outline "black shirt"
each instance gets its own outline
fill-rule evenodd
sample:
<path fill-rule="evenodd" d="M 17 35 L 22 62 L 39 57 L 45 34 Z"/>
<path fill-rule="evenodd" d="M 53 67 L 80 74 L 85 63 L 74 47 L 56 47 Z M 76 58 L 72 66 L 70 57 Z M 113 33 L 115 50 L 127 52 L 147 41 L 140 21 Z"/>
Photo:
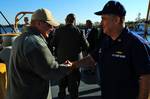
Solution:
<path fill-rule="evenodd" d="M 101 43 L 97 49 L 91 54 L 94 59 L 100 64 L 101 74 L 101 81 L 102 97 L 105 99 L 136 99 L 137 95 L 138 95 L 139 81 L 139 76 L 145 74 L 149 74 L 150 72 L 150 62 L 148 52 L 149 48 L 147 44 L 146 45 L 145 40 L 138 36 L 130 32 L 126 29 L 123 29 L 122 33 L 120 35 L 116 40 L 112 40 L 110 37 L 106 36 L 102 39 Z"/>

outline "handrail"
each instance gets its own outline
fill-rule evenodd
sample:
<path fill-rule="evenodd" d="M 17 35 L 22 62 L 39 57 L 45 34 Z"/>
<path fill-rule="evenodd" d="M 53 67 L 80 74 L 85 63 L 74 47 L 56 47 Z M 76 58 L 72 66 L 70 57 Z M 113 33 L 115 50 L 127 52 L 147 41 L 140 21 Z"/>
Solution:
<path fill-rule="evenodd" d="M 12 26 L 4 15 L 0 10 L 0 13 L 2 16 L 4 18 L 11 28 L 13 32 L 16 32 Z"/>
<path fill-rule="evenodd" d="M 0 34 L 0 38 L 2 36 L 19 36 L 21 34 L 19 33 L 9 33 L 7 34 Z"/>
<path fill-rule="evenodd" d="M 17 29 L 17 25 L 19 21 L 23 16 L 25 16 L 25 14 L 33 14 L 33 12 L 21 12 L 17 13 L 17 15 L 15 16 L 15 20 L 14 29 Z M 18 18 L 19 14 L 20 15 L 23 14 L 21 17 L 21 18 Z"/>

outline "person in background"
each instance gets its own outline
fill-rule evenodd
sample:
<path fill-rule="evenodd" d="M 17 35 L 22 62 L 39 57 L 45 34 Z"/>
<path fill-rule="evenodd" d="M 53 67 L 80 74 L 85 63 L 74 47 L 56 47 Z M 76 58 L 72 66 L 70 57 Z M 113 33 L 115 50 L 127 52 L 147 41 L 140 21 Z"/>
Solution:
<path fill-rule="evenodd" d="M 31 25 L 27 27 L 26 28 L 21 35 L 17 37 L 13 43 L 11 52 L 10 61 L 8 72 L 8 84 L 7 95 L 6 99 L 47 99 L 49 88 L 49 80 L 53 80 L 60 79 L 67 75 L 71 72 L 71 64 L 58 64 L 54 57 L 48 48 L 47 45 L 45 38 L 47 38 L 49 33 L 53 30 L 53 26 L 59 26 L 59 24 L 54 18 L 51 13 L 48 9 L 43 9 L 43 8 L 35 11 L 32 16 L 31 21 Z M 52 96 L 50 96 L 49 99 L 52 99 Z"/>
<path fill-rule="evenodd" d="M 28 17 L 24 17 L 24 26 L 25 26 L 29 25 L 29 21 Z"/>
<path fill-rule="evenodd" d="M 71 13 L 67 15 L 65 20 L 66 24 L 66 25 L 57 29 L 56 30 L 53 41 L 53 45 L 55 46 L 56 52 L 56 56 L 59 63 L 63 63 L 66 61 L 64 60 L 76 61 L 80 59 L 81 59 L 82 55 L 81 57 L 82 53 L 81 52 L 88 49 L 88 43 L 83 34 L 75 25 L 75 23 L 76 19 L 74 14 L 72 13 Z M 59 82 L 59 91 L 58 95 L 59 99 L 65 99 L 66 93 L 66 89 L 68 86 L 68 90 L 71 99 L 78 99 L 78 90 L 80 82 L 80 73 L 79 68 L 75 68 L 70 74 L 66 76 L 62 79 Z"/>
<path fill-rule="evenodd" d="M 24 17 L 24 23 L 21 31 L 24 32 L 26 30 L 26 26 L 27 28 L 30 24 L 29 23 L 29 18 L 28 17 Z"/>
<path fill-rule="evenodd" d="M 86 20 L 86 25 L 85 32 L 85 36 L 88 41 L 90 46 L 89 45 L 88 53 L 94 50 L 97 43 L 98 37 L 98 32 L 97 28 L 93 27 L 93 24 L 91 20 Z"/>
<path fill-rule="evenodd" d="M 101 87 L 102 95 L 102 99 L 148 99 L 148 97 L 150 93 L 150 50 L 149 46 L 144 39 L 128 30 L 124 25 L 125 19 L 126 11 L 124 7 L 120 2 L 116 1 L 108 1 L 102 10 L 95 13 L 96 15 L 100 15 L 102 19 L 101 22 L 101 26 L 102 24 L 103 31 L 106 35 L 102 37 L 101 43 L 98 45 L 96 50 L 94 51 L 88 56 L 79 61 L 73 62 L 72 61 L 73 65 L 82 66 L 89 63 L 96 63 L 100 64 Z"/>
<path fill-rule="evenodd" d="M 85 26 L 85 30 L 84 34 L 85 32 L 85 37 L 87 40 L 89 44 L 89 48 L 88 48 L 87 52 L 84 53 L 84 57 L 85 56 L 89 55 L 87 54 L 94 50 L 97 44 L 98 40 L 99 33 L 97 28 L 94 27 L 92 21 L 90 20 L 86 20 L 86 25 L 85 23 L 86 28 Z M 92 69 L 86 68 L 81 68 L 81 72 L 82 71 L 86 74 L 95 74 L 95 71 L 97 71 Z"/>

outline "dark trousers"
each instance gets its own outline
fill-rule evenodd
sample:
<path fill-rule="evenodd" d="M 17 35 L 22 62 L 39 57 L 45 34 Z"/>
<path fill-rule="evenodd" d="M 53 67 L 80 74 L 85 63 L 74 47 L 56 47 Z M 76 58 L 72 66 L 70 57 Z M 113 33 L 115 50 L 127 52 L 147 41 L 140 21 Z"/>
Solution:
<path fill-rule="evenodd" d="M 73 70 L 71 74 L 70 72 L 70 74 L 66 76 L 62 79 L 59 81 L 59 91 L 58 95 L 59 99 L 65 99 L 66 93 L 66 89 L 68 86 L 68 91 L 70 95 L 71 99 L 78 99 L 78 90 L 80 82 L 80 74 L 79 70 L 74 70 L 74 72 Z"/>

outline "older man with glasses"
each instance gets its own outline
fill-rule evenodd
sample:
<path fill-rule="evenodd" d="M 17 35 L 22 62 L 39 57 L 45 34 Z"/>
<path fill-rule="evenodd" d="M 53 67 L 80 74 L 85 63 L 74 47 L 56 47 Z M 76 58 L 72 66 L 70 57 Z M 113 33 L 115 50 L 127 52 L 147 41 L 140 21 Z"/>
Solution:
<path fill-rule="evenodd" d="M 55 60 L 47 46 L 47 44 L 45 39 L 52 30 L 53 32 L 53 27 L 55 26 L 59 26 L 59 22 L 55 21 L 50 11 L 46 9 L 37 9 L 33 14 L 31 20 L 31 25 L 27 27 L 26 28 L 20 36 L 16 38 L 13 44 L 11 53 L 10 62 L 8 73 L 8 86 L 7 99 L 47 99 L 49 88 L 49 80 L 54 80 L 62 78 L 68 74 L 71 70 L 71 64 L 67 63 L 68 64 L 58 64 Z"/>

